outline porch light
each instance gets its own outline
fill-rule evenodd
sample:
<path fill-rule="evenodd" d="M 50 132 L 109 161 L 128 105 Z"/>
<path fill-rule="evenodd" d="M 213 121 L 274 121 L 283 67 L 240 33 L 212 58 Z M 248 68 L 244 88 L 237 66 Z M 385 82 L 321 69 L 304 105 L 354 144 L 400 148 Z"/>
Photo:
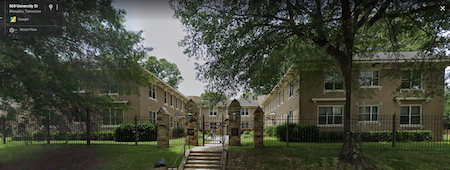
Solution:
<path fill-rule="evenodd" d="M 192 115 L 191 110 L 189 107 L 188 119 L 190 123 L 192 121 L 193 113 Z"/>

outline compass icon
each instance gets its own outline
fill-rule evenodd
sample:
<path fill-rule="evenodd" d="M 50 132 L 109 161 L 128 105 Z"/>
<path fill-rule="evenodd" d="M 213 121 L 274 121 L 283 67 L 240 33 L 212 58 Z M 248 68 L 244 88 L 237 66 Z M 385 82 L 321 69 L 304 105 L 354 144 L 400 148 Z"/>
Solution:
<path fill-rule="evenodd" d="M 15 28 L 11 27 L 10 29 L 9 27 L 9 32 L 12 33 L 13 33 L 17 30 Z"/>

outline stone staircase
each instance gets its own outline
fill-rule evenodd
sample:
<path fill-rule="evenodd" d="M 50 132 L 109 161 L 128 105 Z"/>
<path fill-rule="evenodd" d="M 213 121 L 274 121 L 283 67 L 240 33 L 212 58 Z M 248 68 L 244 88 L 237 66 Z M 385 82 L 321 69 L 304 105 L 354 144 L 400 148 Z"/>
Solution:
<path fill-rule="evenodd" d="M 223 150 L 222 146 L 199 146 L 201 147 L 196 147 L 191 149 L 185 165 L 184 164 L 184 169 L 187 170 L 218 170 L 222 169 L 221 164 L 221 162 L 225 162 L 222 158 Z"/>

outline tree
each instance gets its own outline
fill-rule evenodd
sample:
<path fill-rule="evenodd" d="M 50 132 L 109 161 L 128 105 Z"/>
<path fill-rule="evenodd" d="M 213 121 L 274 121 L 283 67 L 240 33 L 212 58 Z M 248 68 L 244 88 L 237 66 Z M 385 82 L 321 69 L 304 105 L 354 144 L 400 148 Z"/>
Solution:
<path fill-rule="evenodd" d="M 250 100 L 253 100 L 257 98 L 257 95 L 251 91 L 249 91 L 245 92 L 242 96 L 241 99 L 246 100 L 248 100 L 248 97 L 251 95 L 253 95 L 253 98 Z"/>
<path fill-rule="evenodd" d="M 92 113 L 108 106 L 113 97 L 99 94 L 106 83 L 107 87 L 113 84 L 117 85 L 119 93 L 138 94 L 138 86 L 149 86 L 151 78 L 138 63 L 150 49 L 143 46 L 141 32 L 133 32 L 126 30 L 123 24 L 125 11 L 114 9 L 111 4 L 111 0 L 80 0 L 61 2 L 64 9 L 62 24 L 62 34 L 53 36 L 27 36 L 13 35 L 0 37 L 0 96 L 0 100 L 19 105 L 30 112 L 29 116 L 33 117 L 42 123 L 58 114 L 60 115 L 75 116 L 86 115 L 86 108 L 90 108 Z"/>
<path fill-rule="evenodd" d="M 201 94 L 202 103 L 199 104 L 205 106 L 211 106 L 209 107 L 216 106 L 220 102 L 222 102 L 222 103 L 229 99 L 227 97 L 225 94 L 218 92 L 206 92 Z"/>
<path fill-rule="evenodd" d="M 372 52 L 381 51 L 399 52 L 401 47 L 406 50 L 403 43 L 414 43 L 405 45 L 419 50 L 424 58 L 431 54 L 436 58 L 442 57 L 449 42 L 449 38 L 441 35 L 450 28 L 448 21 L 450 13 L 438 10 L 443 6 L 449 6 L 449 1 L 431 1 L 423 2 L 414 0 L 406 1 L 351 1 L 347 0 L 315 1 L 242 1 L 238 0 L 230 1 L 188 1 L 180 0 L 171 2 L 172 7 L 175 11 L 175 17 L 179 19 L 186 28 L 187 36 L 179 43 L 185 48 L 185 53 L 190 57 L 202 58 L 206 60 L 205 64 L 197 67 L 199 71 L 200 79 L 210 82 L 209 87 L 218 91 L 224 91 L 235 94 L 238 88 L 250 85 L 257 90 L 265 91 L 269 89 L 257 89 L 263 85 L 276 82 L 280 77 L 280 73 L 286 66 L 294 63 L 306 65 L 312 63 L 313 66 L 319 65 L 337 67 L 344 77 L 346 100 L 344 107 L 344 141 L 342 149 L 338 157 L 341 162 L 351 163 L 355 169 L 372 169 L 371 165 L 365 160 L 361 151 L 361 144 L 354 140 L 358 137 L 350 131 L 350 107 L 352 91 L 352 75 L 354 56 L 365 57 L 370 57 Z M 296 46 L 307 50 L 296 53 L 289 53 L 290 46 Z M 275 65 L 279 67 L 270 67 L 272 74 L 265 70 L 268 65 Z M 254 75 L 262 76 L 267 80 L 257 78 L 253 81 Z M 420 37 L 420 42 L 415 41 L 413 37 Z M 275 58 L 279 53 L 283 54 L 279 59 Z M 315 62 L 318 58 L 326 63 Z M 281 60 L 277 62 L 267 62 L 270 60 Z"/>
<path fill-rule="evenodd" d="M 167 61 L 167 60 L 163 58 L 158 60 L 155 56 L 150 56 L 146 62 L 141 64 L 146 68 L 146 69 L 153 73 L 158 77 L 162 79 L 168 83 L 170 85 L 176 89 L 178 88 L 179 82 L 180 84 L 183 80 L 182 76 L 175 63 L 171 63 Z"/>

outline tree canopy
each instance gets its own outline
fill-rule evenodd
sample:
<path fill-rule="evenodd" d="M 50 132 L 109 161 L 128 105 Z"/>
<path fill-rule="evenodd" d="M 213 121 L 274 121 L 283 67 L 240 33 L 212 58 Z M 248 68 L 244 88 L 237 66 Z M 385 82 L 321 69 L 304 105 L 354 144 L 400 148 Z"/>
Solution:
<path fill-rule="evenodd" d="M 155 56 L 150 56 L 145 63 L 141 64 L 148 70 L 153 73 L 158 77 L 162 79 L 168 83 L 170 85 L 176 89 L 177 89 L 179 84 L 183 81 L 183 79 L 179 70 L 176 64 L 168 62 L 167 60 L 163 58 L 158 60 Z"/>
<path fill-rule="evenodd" d="M 31 111 L 31 115 L 38 119 L 48 116 L 48 112 L 63 114 L 70 114 L 79 109 L 89 107 L 93 110 L 97 110 L 113 99 L 109 96 L 100 94 L 104 88 L 109 88 L 113 85 L 117 85 L 118 93 L 138 93 L 138 86 L 148 86 L 151 78 L 138 63 L 151 48 L 146 48 L 142 44 L 141 32 L 134 32 L 126 30 L 123 24 L 125 11 L 112 8 L 111 0 L 70 0 L 61 2 L 64 9 L 62 24 L 62 35 L 52 36 L 0 36 L 0 96 L 3 105 L 10 105 L 14 103 L 21 107 L 21 114 L 25 110 Z M 12 107 L 4 106 L 0 109 L 6 108 L 5 112 Z"/>
<path fill-rule="evenodd" d="M 431 54 L 437 57 L 443 57 L 445 52 L 449 47 L 449 36 L 443 36 L 449 29 L 450 12 L 440 10 L 441 6 L 449 8 L 449 1 L 439 1 L 435 0 L 423 2 L 415 0 L 403 1 L 377 0 L 361 1 L 338 0 L 322 1 L 297 1 L 293 0 L 281 1 L 243 1 L 239 0 L 221 1 L 200 0 L 196 1 L 180 0 L 174 0 L 170 2 L 175 12 L 175 17 L 179 19 L 185 27 L 187 34 L 180 43 L 189 57 L 202 58 L 207 62 L 197 67 L 200 79 L 209 83 L 209 88 L 230 93 L 235 93 L 242 89 L 252 89 L 256 91 L 268 92 L 278 81 L 290 65 L 294 63 L 304 66 L 336 66 L 341 72 L 344 78 L 346 101 L 344 108 L 344 143 L 338 160 L 350 163 L 357 169 L 363 168 L 370 169 L 371 167 L 364 158 L 360 149 L 360 144 L 355 143 L 354 136 L 350 131 L 350 107 L 352 91 L 352 73 L 355 55 L 370 57 L 373 52 L 384 51 L 394 52 L 414 50 L 420 51 L 421 56 L 426 57 Z M 310 61 L 319 59 L 326 62 L 315 63 Z"/>

